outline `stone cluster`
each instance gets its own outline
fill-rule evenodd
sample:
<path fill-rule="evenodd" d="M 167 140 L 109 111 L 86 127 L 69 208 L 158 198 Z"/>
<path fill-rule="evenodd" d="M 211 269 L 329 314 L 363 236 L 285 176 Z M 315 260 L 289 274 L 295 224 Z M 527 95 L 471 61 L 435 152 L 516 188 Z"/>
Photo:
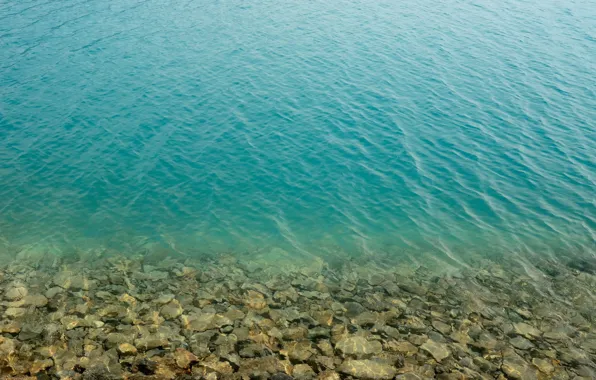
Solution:
<path fill-rule="evenodd" d="M 62 259 L 46 264 L 18 260 L 4 264 L 0 272 L 0 378 L 39 379 L 297 379 L 302 380 L 373 379 L 596 379 L 596 301 L 596 275 L 568 263 L 542 260 L 529 269 L 507 260 L 484 260 L 452 273 L 434 273 L 422 267 L 409 269 L 370 261 L 337 263 L 332 267 L 321 260 L 308 260 L 289 270 L 278 263 L 265 263 L 226 255 L 201 259 L 168 257 L 153 261 L 148 255 L 124 256 L 113 254 L 83 261 Z"/>

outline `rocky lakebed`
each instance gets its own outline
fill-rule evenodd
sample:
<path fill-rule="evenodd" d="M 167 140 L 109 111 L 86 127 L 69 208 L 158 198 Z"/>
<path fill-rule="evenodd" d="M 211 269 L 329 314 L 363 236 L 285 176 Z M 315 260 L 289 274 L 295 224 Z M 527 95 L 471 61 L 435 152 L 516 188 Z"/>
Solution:
<path fill-rule="evenodd" d="M 527 266 L 514 259 L 481 260 L 454 271 L 440 273 L 421 266 L 400 265 L 363 259 L 330 264 L 317 258 L 276 262 L 225 255 L 198 258 L 162 255 L 126 255 L 98 253 L 76 258 L 22 256 L 0 263 L 0 379 L 271 379 L 275 380 L 410 379 L 596 379 L 596 268 L 590 260 L 535 260 Z"/>

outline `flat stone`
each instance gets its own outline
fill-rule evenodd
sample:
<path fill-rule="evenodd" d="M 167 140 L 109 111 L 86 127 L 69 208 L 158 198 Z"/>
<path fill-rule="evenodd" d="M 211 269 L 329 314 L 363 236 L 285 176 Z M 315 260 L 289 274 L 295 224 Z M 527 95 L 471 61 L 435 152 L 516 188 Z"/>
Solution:
<path fill-rule="evenodd" d="M 378 341 L 370 341 L 363 337 L 359 336 L 350 336 L 339 340 L 336 344 L 335 347 L 338 351 L 344 355 L 351 355 L 355 356 L 359 358 L 371 355 L 378 354 L 382 351 L 382 344 Z"/>
<path fill-rule="evenodd" d="M 516 336 L 516 337 L 511 339 L 510 342 L 513 347 L 524 350 L 528 350 L 534 347 L 534 344 L 530 341 L 520 336 Z"/>
<path fill-rule="evenodd" d="M 533 380 L 537 379 L 537 372 L 522 358 L 518 355 L 514 354 L 515 355 L 508 355 L 504 357 L 501 369 L 509 378 L 519 380 Z"/>
<path fill-rule="evenodd" d="M 405 356 L 411 356 L 417 353 L 419 349 L 414 345 L 407 341 L 398 341 L 392 340 L 384 343 L 384 349 L 390 352 L 394 352 L 402 354 Z"/>
<path fill-rule="evenodd" d="M 47 290 L 45 294 L 46 298 L 51 299 L 57 295 L 64 292 L 64 289 L 60 287 L 56 286 Z"/>
<path fill-rule="evenodd" d="M 546 374 L 549 374 L 553 372 L 555 368 L 554 367 L 551 361 L 551 360 L 546 359 L 534 358 L 532 360 L 532 364 L 537 367 L 540 371 Z"/>
<path fill-rule="evenodd" d="M 282 351 L 288 358 L 292 360 L 305 361 L 312 357 L 316 352 L 310 341 L 305 340 L 301 341 L 295 342 L 290 342 L 284 345 L 284 350 Z"/>
<path fill-rule="evenodd" d="M 8 317 L 11 318 L 18 318 L 22 317 L 27 314 L 27 309 L 23 308 L 19 308 L 12 307 L 8 308 L 7 308 L 4 314 Z"/>
<path fill-rule="evenodd" d="M 438 362 L 440 362 L 451 355 L 451 352 L 446 344 L 436 342 L 430 339 L 428 339 L 425 343 L 420 346 L 421 349 L 427 352 L 432 355 L 434 359 Z"/>
<path fill-rule="evenodd" d="M 542 332 L 538 329 L 526 323 L 522 322 L 518 323 L 516 323 L 512 326 L 514 327 L 514 332 L 519 335 L 523 336 L 528 339 L 534 339 L 541 336 Z"/>
<path fill-rule="evenodd" d="M 131 344 L 127 343 L 122 343 L 118 345 L 118 349 L 117 349 L 120 354 L 124 356 L 131 356 L 136 355 L 138 351 L 136 347 Z"/>
<path fill-rule="evenodd" d="M 184 349 L 180 348 L 178 348 L 174 353 L 174 358 L 178 367 L 182 369 L 186 369 L 190 367 L 192 363 L 198 362 L 198 358 L 192 353 Z"/>
<path fill-rule="evenodd" d="M 31 294 L 33 295 L 28 295 L 23 298 L 23 302 L 25 306 L 44 307 L 48 304 L 48 300 L 44 295 L 38 294 Z"/>
<path fill-rule="evenodd" d="M 163 294 L 158 297 L 158 298 L 153 301 L 158 304 L 163 305 L 167 304 L 174 300 L 175 296 L 172 294 Z"/>
<path fill-rule="evenodd" d="M 167 320 L 171 320 L 176 318 L 183 314 L 183 309 L 182 307 L 178 301 L 174 300 L 162 306 L 160 310 L 160 314 Z"/>
<path fill-rule="evenodd" d="M 388 380 L 393 379 L 397 371 L 394 367 L 385 363 L 372 360 L 368 360 L 346 360 L 338 368 L 339 372 L 359 378 L 375 380 Z"/>
<path fill-rule="evenodd" d="M 7 290 L 4 296 L 9 300 L 12 301 L 17 301 L 22 299 L 26 296 L 27 296 L 28 292 L 27 288 L 26 288 L 22 286 L 17 286 L 11 288 Z"/>
<path fill-rule="evenodd" d="M 315 373 L 314 372 L 312 368 L 307 364 L 298 364 L 294 366 L 292 373 L 294 379 L 299 380 L 308 380 L 314 378 Z"/>

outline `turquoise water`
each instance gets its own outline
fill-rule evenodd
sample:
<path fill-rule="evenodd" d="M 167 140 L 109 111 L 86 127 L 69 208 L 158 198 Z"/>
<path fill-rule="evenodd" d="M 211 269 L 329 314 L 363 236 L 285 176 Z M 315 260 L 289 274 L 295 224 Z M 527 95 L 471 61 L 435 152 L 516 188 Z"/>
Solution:
<path fill-rule="evenodd" d="M 484 0 L 410 1 L 257 1 L 6 0 L 0 1 L 0 235 L 5 247 L 24 246 L 64 251 L 74 247 L 132 249 L 158 244 L 182 252 L 246 252 L 282 249 L 293 254 L 329 255 L 338 250 L 355 254 L 429 254 L 447 262 L 465 261 L 467 253 L 509 252 L 513 255 L 525 251 L 554 255 L 564 252 L 594 252 L 596 237 L 596 6 L 593 1 L 488 1 Z"/>

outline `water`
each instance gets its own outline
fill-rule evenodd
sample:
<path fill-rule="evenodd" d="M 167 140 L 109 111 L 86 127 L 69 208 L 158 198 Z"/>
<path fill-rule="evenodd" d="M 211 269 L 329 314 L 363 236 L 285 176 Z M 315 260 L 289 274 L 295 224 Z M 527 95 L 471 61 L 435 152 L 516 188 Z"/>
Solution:
<path fill-rule="evenodd" d="M 469 255 L 536 253 L 542 255 L 595 254 L 596 228 L 596 7 L 591 0 L 490 2 L 485 0 L 411 1 L 217 1 L 93 0 L 81 1 L 0 1 L 0 232 L 4 249 L 41 249 L 56 252 L 107 246 L 125 252 L 159 245 L 182 253 L 271 252 L 328 257 L 339 251 L 354 255 L 393 255 L 417 260 L 425 255 L 451 265 L 465 263 Z"/>

